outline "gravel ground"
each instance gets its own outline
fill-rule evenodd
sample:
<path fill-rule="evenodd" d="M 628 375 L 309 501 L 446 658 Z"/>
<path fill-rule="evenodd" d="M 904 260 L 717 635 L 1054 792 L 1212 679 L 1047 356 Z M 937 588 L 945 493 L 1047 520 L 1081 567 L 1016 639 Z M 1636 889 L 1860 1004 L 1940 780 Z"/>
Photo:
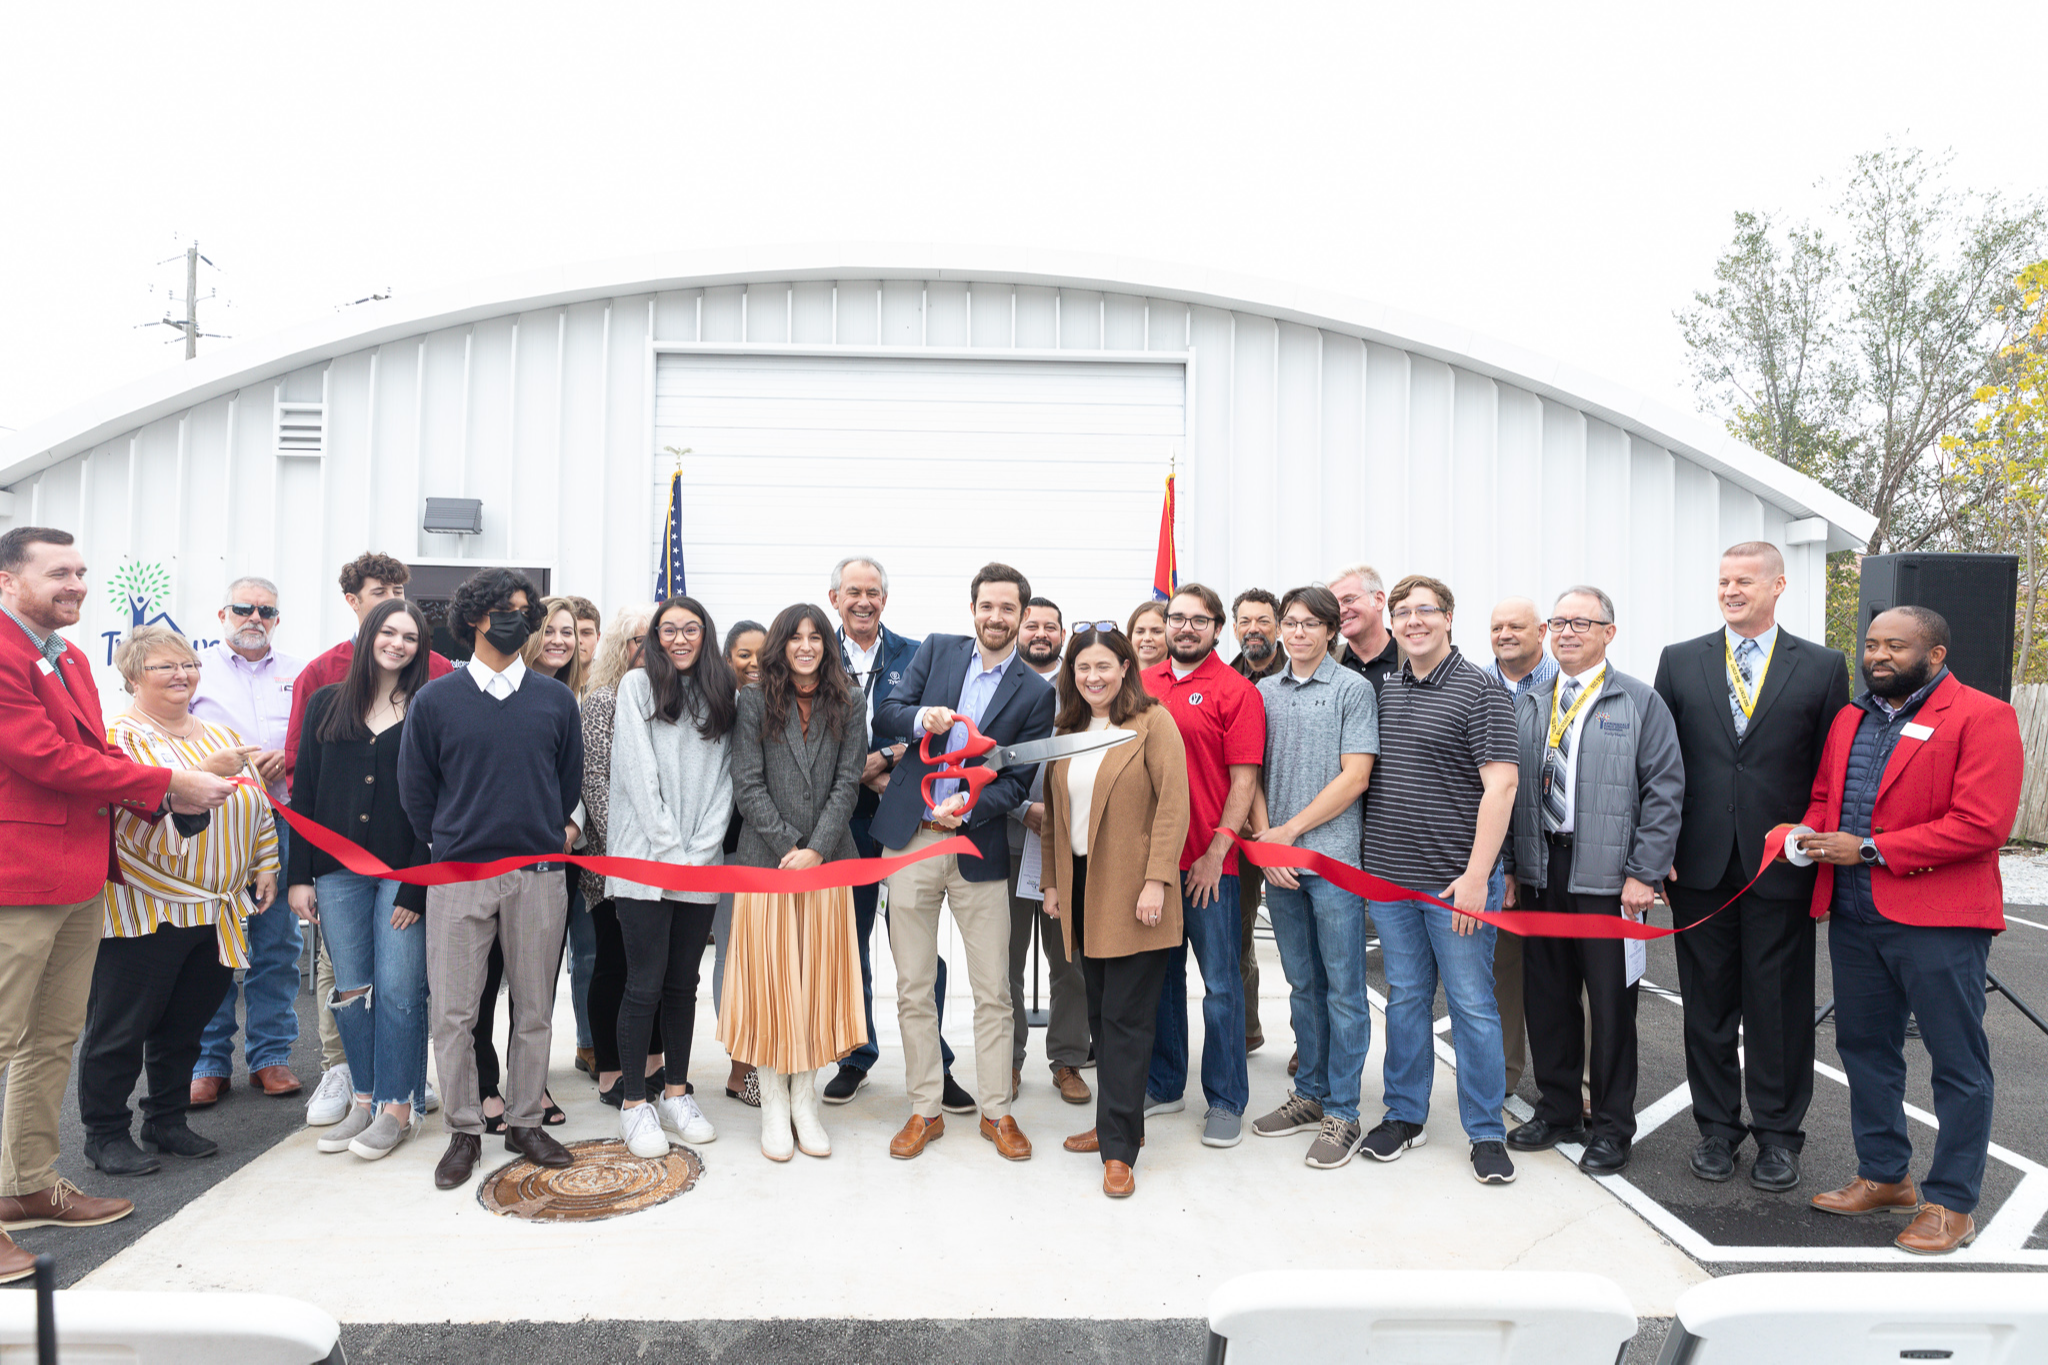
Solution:
<path fill-rule="evenodd" d="M 2006 901 L 2012 905 L 2026 907 L 2048 907 L 2048 849 L 2024 852 L 2007 851 L 2001 855 L 2000 866 Z"/>

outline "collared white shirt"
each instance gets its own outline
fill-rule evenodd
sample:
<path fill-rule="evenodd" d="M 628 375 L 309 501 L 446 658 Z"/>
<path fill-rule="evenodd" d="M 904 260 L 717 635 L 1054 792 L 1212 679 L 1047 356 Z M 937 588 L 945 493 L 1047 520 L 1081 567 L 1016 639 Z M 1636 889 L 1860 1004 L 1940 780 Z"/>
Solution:
<path fill-rule="evenodd" d="M 1562 833 L 1573 833 L 1575 823 L 1576 774 L 1581 754 L 1581 733 L 1588 717 L 1595 708 L 1595 702 L 1589 700 L 1579 710 L 1568 728 L 1570 758 L 1563 766 L 1564 817 L 1560 829 Z M 1567 679 L 1575 679 L 1583 692 L 1608 665 L 1605 659 L 1601 663 L 1575 675 L 1564 674 L 1561 669 L 1558 679 L 1559 697 Z"/>
<path fill-rule="evenodd" d="M 482 692 L 499 700 L 509 699 L 520 687 L 527 672 L 524 662 L 516 656 L 503 672 L 495 672 L 473 655 L 465 667 Z"/>
<path fill-rule="evenodd" d="M 879 629 L 873 645 L 863 650 L 842 627 L 839 638 L 848 668 L 857 684 L 865 693 L 868 730 L 872 733 L 879 686 L 880 651 L 883 641 Z"/>
<path fill-rule="evenodd" d="M 1724 633 L 1730 652 L 1739 650 L 1746 639 L 1753 638 L 1759 652 L 1754 663 L 1755 675 L 1752 696 L 1760 694 L 1769 663 L 1773 656 L 1775 643 L 1779 628 L 1775 623 L 1770 628 L 1754 637 L 1746 637 L 1739 634 L 1731 627 L 1724 626 Z"/>

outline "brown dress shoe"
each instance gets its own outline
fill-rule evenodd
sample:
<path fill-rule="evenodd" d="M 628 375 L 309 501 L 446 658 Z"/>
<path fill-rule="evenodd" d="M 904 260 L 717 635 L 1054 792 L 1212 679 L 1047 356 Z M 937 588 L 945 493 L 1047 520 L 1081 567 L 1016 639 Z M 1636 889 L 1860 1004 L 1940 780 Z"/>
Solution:
<path fill-rule="evenodd" d="M 86 1227 L 104 1225 L 128 1216 L 133 1210 L 133 1204 L 125 1199 L 88 1196 L 60 1176 L 52 1187 L 34 1194 L 0 1198 L 0 1230 L 12 1231 L 44 1226 Z"/>
<path fill-rule="evenodd" d="M 249 1077 L 252 1088 L 260 1088 L 265 1095 L 279 1097 L 295 1094 L 302 1090 L 302 1085 L 298 1077 L 286 1065 L 273 1065 L 251 1072 Z"/>
<path fill-rule="evenodd" d="M 889 1153 L 892 1158 L 908 1160 L 921 1154 L 929 1142 L 938 1140 L 945 1132 L 944 1115 L 928 1119 L 914 1113 L 889 1143 Z"/>
<path fill-rule="evenodd" d="M 1291 1054 L 1287 1066 L 1287 1074 L 1291 1077 L 1295 1076 L 1298 1072 L 1299 1062 L 1299 1056 L 1298 1051 Z"/>
<path fill-rule="evenodd" d="M 1099 1151 L 1099 1142 L 1096 1128 L 1091 1128 L 1085 1132 L 1071 1136 L 1064 1140 L 1062 1146 L 1068 1151 L 1078 1153 L 1095 1153 Z M 1141 1137 L 1140 1146 L 1144 1147 L 1146 1139 Z"/>
<path fill-rule="evenodd" d="M 577 1069 L 586 1073 L 594 1079 L 598 1076 L 597 1060 L 594 1048 L 584 1048 L 580 1047 L 575 1050 L 575 1065 Z"/>
<path fill-rule="evenodd" d="M 0 1233 L 0 1285 L 33 1276 L 35 1268 L 35 1256 L 21 1248 L 3 1233 Z"/>
<path fill-rule="evenodd" d="M 201 1108 L 213 1106 L 230 1087 L 230 1078 L 218 1076 L 201 1076 L 191 1079 L 189 1094 L 189 1104 L 191 1108 Z"/>
<path fill-rule="evenodd" d="M 1972 1215 L 1953 1212 L 1937 1204 L 1921 1204 L 1917 1216 L 1895 1240 L 1895 1245 L 1908 1252 L 1926 1255 L 1946 1254 L 1968 1245 L 1976 1239 L 1977 1232 Z"/>
<path fill-rule="evenodd" d="M 1135 1191 L 1134 1171 L 1127 1163 L 1111 1160 L 1104 1163 L 1103 1191 L 1109 1198 L 1127 1198 Z"/>
<path fill-rule="evenodd" d="M 1028 1160 L 1032 1155 L 1031 1144 L 1021 1131 L 1014 1118 L 1007 1116 L 998 1121 L 992 1121 L 985 1116 L 980 1119 L 979 1128 L 982 1136 L 994 1143 L 999 1154 L 1007 1160 L 1016 1161 Z"/>
<path fill-rule="evenodd" d="M 1054 1071 L 1054 1081 L 1062 1099 L 1071 1104 L 1086 1104 L 1092 1097 L 1090 1089 L 1074 1067 L 1062 1066 Z"/>
<path fill-rule="evenodd" d="M 1845 1216 L 1858 1216 L 1879 1212 L 1912 1212 L 1919 1208 L 1918 1193 L 1910 1175 L 1906 1180 L 1893 1184 L 1879 1183 L 1859 1177 L 1840 1189 L 1814 1195 L 1810 1203 L 1817 1210 Z"/>
<path fill-rule="evenodd" d="M 455 1189 L 467 1183 L 480 1156 L 481 1140 L 479 1135 L 456 1132 L 451 1134 L 447 1148 L 435 1168 L 434 1179 L 437 1188 L 444 1190 Z"/>
<path fill-rule="evenodd" d="M 558 1169 L 570 1167 L 575 1159 L 568 1150 L 541 1127 L 507 1126 L 504 1138 L 504 1149 L 517 1153 L 538 1167 Z"/>

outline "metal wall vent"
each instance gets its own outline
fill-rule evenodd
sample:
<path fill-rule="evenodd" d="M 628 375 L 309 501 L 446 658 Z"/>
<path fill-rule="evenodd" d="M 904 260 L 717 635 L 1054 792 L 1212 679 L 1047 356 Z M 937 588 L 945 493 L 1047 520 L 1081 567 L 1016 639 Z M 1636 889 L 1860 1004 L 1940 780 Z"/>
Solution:
<path fill-rule="evenodd" d="M 294 401 L 278 399 L 275 410 L 275 446 L 277 455 L 322 457 L 325 452 L 325 403 Z"/>

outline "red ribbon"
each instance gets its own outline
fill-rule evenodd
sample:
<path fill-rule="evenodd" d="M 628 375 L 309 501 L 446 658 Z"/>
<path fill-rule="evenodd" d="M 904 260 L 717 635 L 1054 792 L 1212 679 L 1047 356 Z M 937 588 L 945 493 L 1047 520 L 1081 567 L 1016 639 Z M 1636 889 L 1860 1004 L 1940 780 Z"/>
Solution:
<path fill-rule="evenodd" d="M 894 857 L 830 861 L 808 869 L 770 869 L 734 866 L 690 866 L 633 858 L 556 853 L 508 857 L 482 863 L 446 862 L 394 870 L 356 843 L 275 801 L 263 793 L 275 812 L 301 837 L 359 875 L 430 887 L 483 880 L 538 863 L 569 864 L 638 884 L 681 892 L 789 894 L 878 883 L 903 867 L 947 854 L 981 856 L 970 839 L 958 834 L 916 851 Z M 262 792 L 263 788 L 246 778 L 232 779 Z"/>
<path fill-rule="evenodd" d="M 1309 871 L 1370 901 L 1420 900 L 1456 911 L 1456 907 L 1435 895 L 1407 888 L 1314 851 L 1273 844 L 1247 841 L 1231 833 L 1241 857 L 1259 868 L 1287 867 Z M 1657 940 L 1685 931 L 1678 928 L 1658 928 L 1626 918 L 1547 911 L 1460 912 L 1498 928 L 1524 937 Z M 1768 832 L 1761 866 L 1746 885 L 1719 908 L 1684 928 L 1691 929 L 1720 913 L 1745 895 L 1780 856 L 1792 826 L 1778 826 Z"/>

